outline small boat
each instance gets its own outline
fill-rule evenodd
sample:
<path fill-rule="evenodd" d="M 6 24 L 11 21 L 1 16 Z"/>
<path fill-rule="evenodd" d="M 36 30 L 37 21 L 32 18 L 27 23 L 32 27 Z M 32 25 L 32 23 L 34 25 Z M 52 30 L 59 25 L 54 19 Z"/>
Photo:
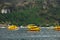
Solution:
<path fill-rule="evenodd" d="M 55 25 L 54 30 L 59 31 L 60 31 L 60 26 L 56 26 Z"/>
<path fill-rule="evenodd" d="M 40 31 L 41 30 L 40 27 L 37 26 L 33 24 L 29 24 L 27 27 L 29 32 L 30 31 Z"/>
<path fill-rule="evenodd" d="M 9 25 L 7 29 L 10 30 L 18 30 L 20 28 L 15 25 L 10 25 L 10 27 Z"/>

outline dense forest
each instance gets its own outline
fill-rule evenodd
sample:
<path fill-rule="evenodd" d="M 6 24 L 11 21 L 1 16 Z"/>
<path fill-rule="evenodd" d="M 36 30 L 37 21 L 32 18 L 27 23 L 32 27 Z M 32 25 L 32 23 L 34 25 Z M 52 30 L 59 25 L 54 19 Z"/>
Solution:
<path fill-rule="evenodd" d="M 0 23 L 3 24 L 1 23 L 12 24 L 19 25 L 20 26 L 21 25 L 34 24 L 41 26 L 47 26 L 48 23 L 49 26 L 56 25 L 60 25 L 60 1 L 58 0 L 15 0 L 17 1 L 12 0 L 6 1 L 8 0 L 5 1 L 7 2 L 3 1 L 5 2 L 1 1 L 0 2 Z M 10 12 L 6 13 L 3 13 L 2 15 L 1 10 L 2 9 L 4 8 L 8 8 L 11 9 Z M 18 2 L 19 1 L 21 2 Z M 3 2 L 3 3 L 2 4 L 2 2 Z"/>

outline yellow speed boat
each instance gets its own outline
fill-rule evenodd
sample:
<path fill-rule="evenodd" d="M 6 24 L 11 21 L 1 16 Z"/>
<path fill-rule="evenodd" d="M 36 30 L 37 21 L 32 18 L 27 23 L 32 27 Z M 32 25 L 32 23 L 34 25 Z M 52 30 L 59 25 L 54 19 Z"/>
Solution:
<path fill-rule="evenodd" d="M 41 30 L 40 27 L 37 26 L 33 24 L 29 24 L 27 27 L 29 31 L 40 31 Z"/>
<path fill-rule="evenodd" d="M 56 26 L 55 25 L 54 30 L 59 31 L 60 31 L 60 26 Z"/>
<path fill-rule="evenodd" d="M 20 28 L 15 25 L 10 25 L 9 27 L 8 25 L 8 30 L 18 30 Z"/>

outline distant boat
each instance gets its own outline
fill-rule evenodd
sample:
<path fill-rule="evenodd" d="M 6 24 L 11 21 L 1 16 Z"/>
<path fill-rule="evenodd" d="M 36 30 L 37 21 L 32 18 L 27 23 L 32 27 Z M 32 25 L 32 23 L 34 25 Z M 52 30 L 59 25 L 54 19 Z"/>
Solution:
<path fill-rule="evenodd" d="M 7 28 L 5 27 L 0 27 L 1 28 Z"/>

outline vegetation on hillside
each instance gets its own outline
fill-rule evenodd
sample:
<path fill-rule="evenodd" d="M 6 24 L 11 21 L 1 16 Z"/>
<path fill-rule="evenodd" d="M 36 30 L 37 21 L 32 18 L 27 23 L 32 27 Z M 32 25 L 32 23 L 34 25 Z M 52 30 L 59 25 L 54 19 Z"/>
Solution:
<path fill-rule="evenodd" d="M 44 7 L 43 2 L 45 1 L 39 0 L 36 1 L 34 1 L 24 5 L 25 6 L 20 7 L 22 6 L 17 6 L 15 7 L 15 11 L 11 12 L 12 13 L 2 14 L 0 12 L 0 23 L 5 23 L 9 24 L 10 22 L 10 24 L 21 25 L 34 24 L 42 26 L 47 26 L 47 24 L 52 26 L 53 25 L 60 25 L 60 6 L 57 5 L 55 8 L 52 4 L 48 4 L 48 6 L 45 5 L 46 7 L 44 10 L 43 5 Z"/>

